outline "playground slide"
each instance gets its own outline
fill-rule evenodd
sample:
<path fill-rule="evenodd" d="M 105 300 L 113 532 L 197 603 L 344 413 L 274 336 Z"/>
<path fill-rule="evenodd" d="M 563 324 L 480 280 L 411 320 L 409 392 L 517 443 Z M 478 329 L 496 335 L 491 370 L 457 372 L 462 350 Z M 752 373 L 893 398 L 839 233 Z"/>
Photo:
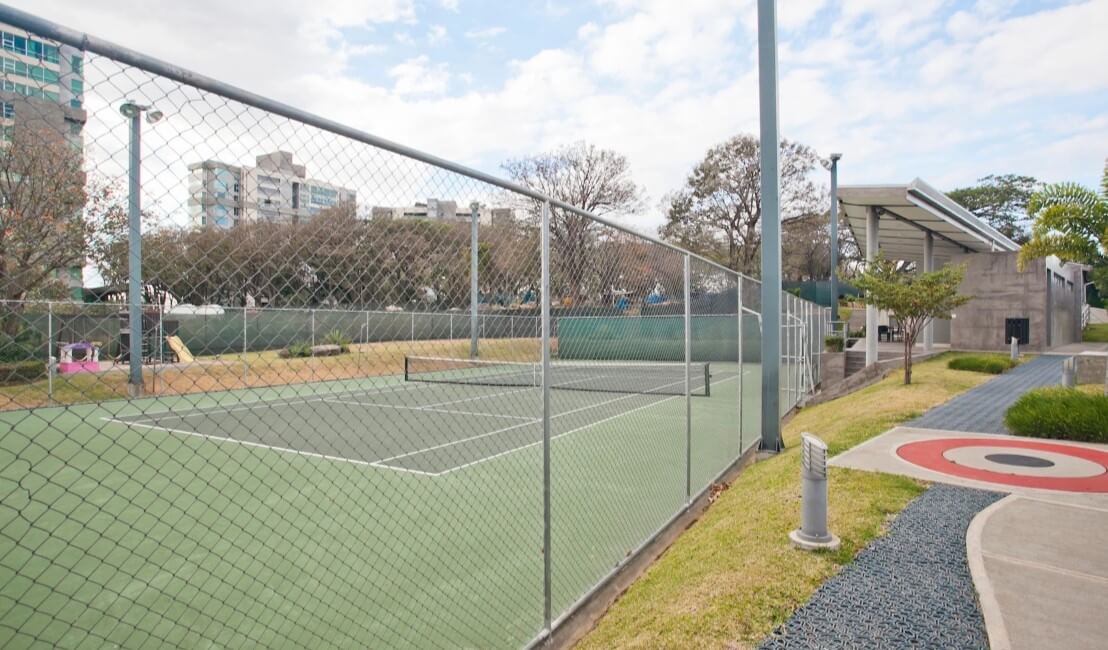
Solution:
<path fill-rule="evenodd" d="M 166 340 L 171 349 L 176 355 L 179 362 L 190 363 L 194 361 L 194 357 L 179 336 L 167 336 Z"/>

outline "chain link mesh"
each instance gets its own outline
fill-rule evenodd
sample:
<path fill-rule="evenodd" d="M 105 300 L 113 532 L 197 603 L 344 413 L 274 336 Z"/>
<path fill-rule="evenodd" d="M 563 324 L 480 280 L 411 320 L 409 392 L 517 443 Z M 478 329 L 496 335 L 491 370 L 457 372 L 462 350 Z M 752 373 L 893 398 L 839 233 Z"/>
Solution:
<path fill-rule="evenodd" d="M 557 205 L 551 214 L 551 296 L 541 296 L 540 200 L 102 56 L 6 26 L 26 39 L 52 44 L 58 83 L 5 87 L 0 179 L 4 233 L 0 312 L 0 646 L 57 647 L 519 647 L 535 641 L 758 441 L 761 325 L 758 282 Z M 817 347 L 800 339 L 797 301 L 787 303 L 784 335 L 798 344 L 783 354 L 782 401 L 794 405 L 811 387 L 799 379 Z M 543 419 L 550 420 L 551 508 L 543 517 Z M 543 300 L 551 301 L 551 373 L 542 373 Z M 129 318 L 134 261 L 141 260 L 139 319 Z M 141 162 L 137 196 L 128 191 L 130 151 Z M 130 238 L 132 199 L 141 201 L 141 238 Z M 550 411 L 543 413 L 542 382 L 552 386 Z M 546 552 L 550 552 L 551 580 L 543 580 Z"/>

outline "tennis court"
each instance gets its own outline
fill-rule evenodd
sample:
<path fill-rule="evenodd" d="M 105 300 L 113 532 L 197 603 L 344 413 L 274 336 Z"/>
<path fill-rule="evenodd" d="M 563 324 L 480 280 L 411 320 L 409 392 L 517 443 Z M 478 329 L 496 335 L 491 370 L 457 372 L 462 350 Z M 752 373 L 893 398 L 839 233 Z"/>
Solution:
<path fill-rule="evenodd" d="M 19 567 L 8 567 L 3 601 L 24 604 L 35 592 L 43 596 L 18 629 L 68 630 L 50 644 L 117 643 L 135 647 L 215 641 L 228 646 L 279 644 L 451 648 L 461 637 L 478 647 L 524 646 L 542 624 L 543 562 L 541 388 L 526 384 L 534 363 L 451 367 L 434 360 L 404 375 L 79 406 L 0 414 L 13 430 L 4 440 L 7 505 L 27 515 L 25 539 L 38 531 L 45 541 Z M 566 609 L 679 509 L 686 499 L 685 364 L 605 364 L 554 365 L 551 399 L 553 598 L 557 612 Z M 757 366 L 746 367 L 745 440 L 740 440 L 738 364 L 690 364 L 691 490 L 699 491 L 757 438 Z M 266 603 L 267 617 L 229 604 Z M 59 566 L 69 567 L 65 580 L 52 577 Z"/>

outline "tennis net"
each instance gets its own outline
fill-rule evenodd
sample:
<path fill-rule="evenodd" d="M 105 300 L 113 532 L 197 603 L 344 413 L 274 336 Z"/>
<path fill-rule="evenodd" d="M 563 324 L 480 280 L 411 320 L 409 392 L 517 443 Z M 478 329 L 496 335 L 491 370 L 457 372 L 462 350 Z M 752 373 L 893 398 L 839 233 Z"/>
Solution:
<path fill-rule="evenodd" d="M 563 390 L 670 395 L 685 395 L 685 363 L 574 363 L 556 362 L 551 364 L 551 388 Z M 509 387 L 542 387 L 542 364 L 529 362 L 493 361 L 443 357 L 405 356 L 405 381 Z M 710 364 L 697 362 L 690 365 L 689 391 L 691 395 L 710 396 Z"/>

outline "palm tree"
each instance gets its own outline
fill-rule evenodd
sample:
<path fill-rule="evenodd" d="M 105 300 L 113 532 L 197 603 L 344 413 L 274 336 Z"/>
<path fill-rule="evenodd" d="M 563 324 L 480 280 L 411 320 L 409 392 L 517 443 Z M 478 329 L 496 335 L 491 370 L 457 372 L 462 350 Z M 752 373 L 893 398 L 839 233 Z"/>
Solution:
<path fill-rule="evenodd" d="M 1034 219 L 1031 238 L 1021 249 L 1019 259 L 1020 269 L 1031 260 L 1054 254 L 1063 260 L 1088 264 L 1093 267 L 1092 277 L 1102 295 L 1108 294 L 1108 159 L 1106 161 L 1099 192 L 1074 183 L 1058 183 L 1045 186 L 1031 197 L 1028 206 L 1029 215 Z"/>

